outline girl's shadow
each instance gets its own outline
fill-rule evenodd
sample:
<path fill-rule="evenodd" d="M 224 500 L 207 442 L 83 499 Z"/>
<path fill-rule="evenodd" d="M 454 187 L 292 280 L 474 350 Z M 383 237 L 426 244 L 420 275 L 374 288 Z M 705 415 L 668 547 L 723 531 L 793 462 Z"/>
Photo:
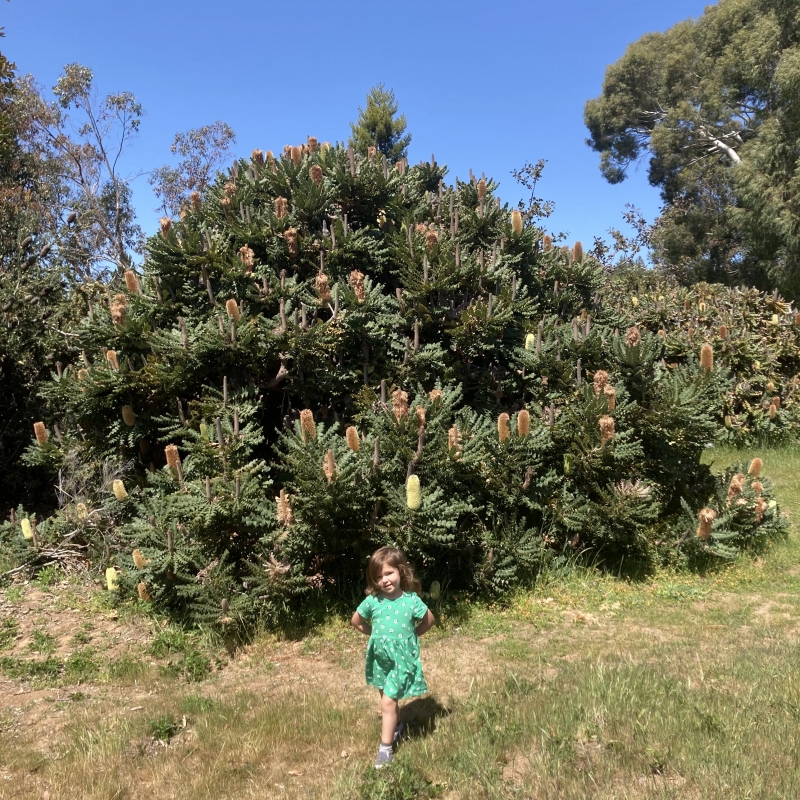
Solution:
<path fill-rule="evenodd" d="M 404 738 L 420 738 L 428 736 L 435 731 L 438 719 L 450 715 L 450 710 L 441 704 L 438 700 L 431 696 L 419 697 L 402 706 L 401 717 L 406 726 Z"/>

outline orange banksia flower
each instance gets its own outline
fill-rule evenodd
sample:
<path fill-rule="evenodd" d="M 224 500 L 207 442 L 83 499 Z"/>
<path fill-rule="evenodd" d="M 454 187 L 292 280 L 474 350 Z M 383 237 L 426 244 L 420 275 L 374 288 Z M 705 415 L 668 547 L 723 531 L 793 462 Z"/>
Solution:
<path fill-rule="evenodd" d="M 315 164 L 311 167 L 310 171 L 310 175 L 312 180 L 315 185 L 320 185 L 322 181 L 323 177 L 323 172 L 320 166 Z"/>
<path fill-rule="evenodd" d="M 698 537 L 704 540 L 708 540 L 711 534 L 713 522 L 716 517 L 716 513 L 713 509 L 705 507 L 698 513 L 699 525 L 697 532 Z"/>
<path fill-rule="evenodd" d="M 309 152 L 311 153 L 315 152 L 318 148 L 318 139 L 313 136 L 307 136 L 307 147 Z"/>
<path fill-rule="evenodd" d="M 572 254 L 575 261 L 580 261 L 583 256 L 583 247 L 581 241 L 576 241 L 573 248 Z"/>
<path fill-rule="evenodd" d="M 279 496 L 276 497 L 277 513 L 278 522 L 285 527 L 291 526 L 293 522 L 293 515 L 290 503 L 290 499 L 285 490 L 281 488 Z"/>
<path fill-rule="evenodd" d="M 115 370 L 119 370 L 119 364 L 117 354 L 115 350 L 111 349 L 106 352 L 106 358 L 107 362 L 111 368 Z"/>
<path fill-rule="evenodd" d="M 237 322 L 239 321 L 240 317 L 240 313 L 238 305 L 235 299 L 231 298 L 227 300 L 225 305 L 226 309 L 227 316 Z"/>
<path fill-rule="evenodd" d="M 349 283 L 355 294 L 358 302 L 363 303 L 365 299 L 365 295 L 364 274 L 358 270 L 354 270 L 350 272 L 349 279 Z"/>
<path fill-rule="evenodd" d="M 354 426 L 349 426 L 346 430 L 346 440 L 349 448 L 354 452 L 359 452 L 360 448 L 360 442 L 357 430 Z"/>
<path fill-rule="evenodd" d="M 457 425 L 453 425 L 448 432 L 448 447 L 451 451 L 455 449 L 456 452 L 460 452 L 461 448 L 460 443 L 460 434 Z"/>
<path fill-rule="evenodd" d="M 755 478 L 759 477 L 763 468 L 763 461 L 760 457 L 755 457 L 751 462 L 747 473 L 751 475 Z"/>
<path fill-rule="evenodd" d="M 770 404 L 768 412 L 770 420 L 774 420 L 777 416 L 777 410 L 778 410 L 775 404 Z"/>
<path fill-rule="evenodd" d="M 398 422 L 408 418 L 408 396 L 406 392 L 400 389 L 396 389 L 392 394 L 392 405 L 394 416 Z"/>
<path fill-rule="evenodd" d="M 437 389 L 433 389 L 429 394 L 429 398 L 432 404 L 442 399 L 442 394 L 441 390 Z"/>
<path fill-rule="evenodd" d="M 487 187 L 486 180 L 482 178 L 477 182 L 477 194 L 479 199 L 483 199 L 486 193 Z"/>
<path fill-rule="evenodd" d="M 723 324 L 724 325 L 720 325 L 719 330 L 719 334 L 720 338 L 725 340 L 728 339 L 729 332 L 727 326 Z"/>
<path fill-rule="evenodd" d="M 543 252 L 550 252 L 553 248 L 553 240 L 551 236 L 545 235 L 543 238 Z"/>
<path fill-rule="evenodd" d="M 738 473 L 733 475 L 730 482 L 727 495 L 728 503 L 729 505 L 738 497 L 742 494 L 743 488 L 746 480 L 744 474 Z"/>
<path fill-rule="evenodd" d="M 323 464 L 323 471 L 328 481 L 331 482 L 337 473 L 337 467 L 332 449 L 328 449 Z"/>
<path fill-rule="evenodd" d="M 713 368 L 714 355 L 712 346 L 709 344 L 705 344 L 701 347 L 700 358 L 701 367 L 707 372 Z"/>
<path fill-rule="evenodd" d="M 34 431 L 37 442 L 41 445 L 45 443 L 49 440 L 49 436 L 47 431 L 43 422 L 42 421 L 34 423 Z"/>
<path fill-rule="evenodd" d="M 763 484 L 759 481 L 753 481 L 751 487 L 754 493 L 758 497 L 762 495 L 763 489 Z"/>
<path fill-rule="evenodd" d="M 247 244 L 238 249 L 238 255 L 245 267 L 247 271 L 253 270 L 255 254 L 253 250 Z"/>
<path fill-rule="evenodd" d="M 755 504 L 755 521 L 759 523 L 762 521 L 764 513 L 765 513 L 768 507 L 767 501 L 762 497 L 758 497 Z"/>
<path fill-rule="evenodd" d="M 202 198 L 200 191 L 193 191 L 190 195 L 190 203 L 193 209 L 197 209 L 200 207 Z"/>
<path fill-rule="evenodd" d="M 110 305 L 110 312 L 113 323 L 121 326 L 125 325 L 126 317 L 127 299 L 125 295 L 120 293 L 115 295 Z"/>
<path fill-rule="evenodd" d="M 597 370 L 594 375 L 593 380 L 593 387 L 596 396 L 599 396 L 609 381 L 609 376 L 607 372 L 603 370 Z"/>
<path fill-rule="evenodd" d="M 315 287 L 319 295 L 320 302 L 324 304 L 330 302 L 331 298 L 331 293 L 328 276 L 324 273 L 320 271 L 315 280 Z"/>
<path fill-rule="evenodd" d="M 167 217 L 162 217 L 159 221 L 161 233 L 164 238 L 167 237 L 172 227 L 172 220 Z"/>
<path fill-rule="evenodd" d="M 511 215 L 511 219 L 512 229 L 515 234 L 520 235 L 523 230 L 523 221 L 521 213 L 517 210 L 513 210 Z"/>
<path fill-rule="evenodd" d="M 638 327 L 634 326 L 629 328 L 626 332 L 626 345 L 629 347 L 634 347 L 639 345 L 641 339 L 641 335 Z"/>
<path fill-rule="evenodd" d="M 614 387 L 610 385 L 606 385 L 603 390 L 603 392 L 607 402 L 608 411 L 612 412 L 615 410 L 616 400 L 616 391 Z"/>
<path fill-rule="evenodd" d="M 148 562 L 143 556 L 140 550 L 138 548 L 133 550 L 132 554 L 132 558 L 135 565 L 137 569 L 143 569 Z"/>
<path fill-rule="evenodd" d="M 251 153 L 251 160 L 255 163 L 262 166 L 265 162 L 264 152 L 256 148 Z"/>
<path fill-rule="evenodd" d="M 300 414 L 301 435 L 304 442 L 307 438 L 312 440 L 316 438 L 316 429 L 313 414 L 310 409 L 303 409 Z"/>
<path fill-rule="evenodd" d="M 530 415 L 526 408 L 519 411 L 517 418 L 517 429 L 520 437 L 527 436 L 530 432 Z"/>
<path fill-rule="evenodd" d="M 288 213 L 288 200 L 283 197 L 277 197 L 274 201 L 274 210 L 276 218 L 280 220 L 284 218 Z"/>
<path fill-rule="evenodd" d="M 124 277 L 127 289 L 131 292 L 138 293 L 139 287 L 138 280 L 135 273 L 131 270 L 125 270 Z"/>
<path fill-rule="evenodd" d="M 430 229 L 425 233 L 426 247 L 428 252 L 432 251 L 434 247 L 438 244 L 439 238 L 438 233 L 435 229 Z"/>
<path fill-rule="evenodd" d="M 600 417 L 599 422 L 601 442 L 603 444 L 613 439 L 615 435 L 615 422 L 613 418 L 607 415 L 605 415 Z"/>
<path fill-rule="evenodd" d="M 298 233 L 296 228 L 288 228 L 283 235 L 287 243 L 288 251 L 291 256 L 297 256 L 299 248 L 298 245 Z"/>
<path fill-rule="evenodd" d="M 421 432 L 425 428 L 426 422 L 426 410 L 422 407 L 419 406 L 415 408 L 415 413 L 417 424 L 417 429 Z"/>
<path fill-rule="evenodd" d="M 299 164 L 303 154 L 302 151 L 302 147 L 298 146 L 290 146 L 290 155 L 292 160 L 295 165 Z"/>
<path fill-rule="evenodd" d="M 181 462 L 178 447 L 173 444 L 165 446 L 165 455 L 168 466 L 172 468 L 177 469 Z"/>
<path fill-rule="evenodd" d="M 152 599 L 147 589 L 145 582 L 139 582 L 137 586 L 137 592 L 140 599 L 144 601 L 149 601 Z"/>
<path fill-rule="evenodd" d="M 505 411 L 499 415 L 497 423 L 498 433 L 500 442 L 505 442 L 510 436 L 509 415 Z"/>

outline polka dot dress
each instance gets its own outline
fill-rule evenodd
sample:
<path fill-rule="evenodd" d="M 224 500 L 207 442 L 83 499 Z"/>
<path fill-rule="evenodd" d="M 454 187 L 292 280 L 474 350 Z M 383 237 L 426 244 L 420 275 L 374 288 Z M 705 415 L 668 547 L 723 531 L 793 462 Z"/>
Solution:
<path fill-rule="evenodd" d="M 415 626 L 426 614 L 428 609 L 415 592 L 405 592 L 394 600 L 384 597 L 369 595 L 358 608 L 357 613 L 372 625 L 372 633 L 369 640 L 366 657 L 366 683 L 382 690 L 386 695 L 396 700 L 419 695 L 428 692 L 421 665 L 418 637 L 415 632 Z"/>

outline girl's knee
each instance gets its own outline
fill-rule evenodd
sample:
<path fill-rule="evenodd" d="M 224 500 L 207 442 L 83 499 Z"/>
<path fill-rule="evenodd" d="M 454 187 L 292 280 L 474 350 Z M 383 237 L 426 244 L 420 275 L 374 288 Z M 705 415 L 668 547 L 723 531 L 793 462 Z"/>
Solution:
<path fill-rule="evenodd" d="M 389 711 L 397 707 L 398 703 L 395 699 L 390 697 L 384 693 L 381 697 L 381 706 L 383 710 Z"/>

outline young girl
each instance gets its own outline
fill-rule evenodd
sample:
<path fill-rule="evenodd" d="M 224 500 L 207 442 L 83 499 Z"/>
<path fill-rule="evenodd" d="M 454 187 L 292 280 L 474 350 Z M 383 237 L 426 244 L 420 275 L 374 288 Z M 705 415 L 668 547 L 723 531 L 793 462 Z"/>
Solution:
<path fill-rule="evenodd" d="M 351 621 L 355 628 L 370 637 L 366 657 L 366 683 L 378 688 L 381 696 L 382 728 L 381 742 L 374 766 L 379 768 L 392 761 L 394 743 L 402 734 L 402 723 L 398 723 L 398 700 L 426 693 L 428 689 L 422 671 L 420 659 L 418 637 L 427 631 L 435 622 L 433 615 L 416 593 L 421 587 L 403 553 L 394 547 L 382 547 L 371 556 L 367 569 L 368 595 L 355 612 Z"/>

